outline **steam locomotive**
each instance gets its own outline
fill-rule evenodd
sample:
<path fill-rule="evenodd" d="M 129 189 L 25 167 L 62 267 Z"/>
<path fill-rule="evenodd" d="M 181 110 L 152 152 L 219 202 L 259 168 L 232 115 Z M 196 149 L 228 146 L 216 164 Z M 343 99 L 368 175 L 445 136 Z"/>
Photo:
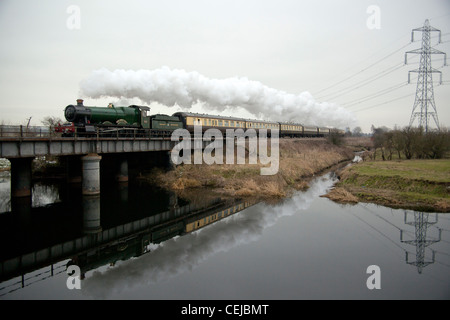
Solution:
<path fill-rule="evenodd" d="M 239 118 L 184 112 L 176 112 L 172 116 L 161 114 L 150 115 L 150 108 L 146 106 L 131 105 L 127 107 L 117 107 L 110 103 L 107 107 L 98 107 L 84 106 L 82 99 L 78 99 L 76 105 L 68 105 L 65 109 L 64 115 L 69 124 L 56 126 L 55 130 L 66 136 L 73 136 L 77 134 L 81 136 L 90 136 L 94 135 L 126 137 L 132 135 L 138 137 L 169 136 L 175 129 L 183 128 L 193 132 L 195 125 L 202 125 L 202 130 L 214 128 L 224 132 L 228 129 L 254 129 L 258 133 L 260 129 L 265 129 L 270 137 L 272 130 L 279 130 L 279 137 L 326 137 L 334 131 L 343 135 L 343 130 L 338 129 L 304 125 L 295 123 L 287 123 L 271 121 L 253 120 Z"/>

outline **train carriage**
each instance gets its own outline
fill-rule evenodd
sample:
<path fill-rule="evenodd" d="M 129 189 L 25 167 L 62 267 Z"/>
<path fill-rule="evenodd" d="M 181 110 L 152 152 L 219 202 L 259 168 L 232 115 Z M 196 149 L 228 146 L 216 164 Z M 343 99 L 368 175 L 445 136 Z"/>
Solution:
<path fill-rule="evenodd" d="M 240 128 L 245 129 L 246 120 L 241 118 L 218 116 L 202 114 L 182 112 L 178 112 L 173 114 L 174 117 L 178 117 L 181 121 L 186 129 L 191 132 L 194 132 L 194 125 L 201 125 L 203 131 L 212 128 L 218 129 L 223 132 L 227 129 L 236 129 Z"/>
<path fill-rule="evenodd" d="M 290 123 L 280 123 L 280 136 L 283 137 L 302 137 L 304 134 L 303 130 L 304 126 L 300 124 Z"/>
<path fill-rule="evenodd" d="M 319 127 L 318 130 L 318 136 L 321 137 L 325 137 L 329 136 L 330 133 L 330 129 L 328 128 L 323 127 Z"/>
<path fill-rule="evenodd" d="M 263 129 L 267 130 L 267 136 L 271 137 L 272 130 L 279 130 L 279 123 L 277 122 L 266 121 L 258 120 L 246 120 L 246 129 L 254 129 L 257 133 L 259 136 L 259 130 Z"/>
<path fill-rule="evenodd" d="M 314 126 L 304 126 L 303 131 L 303 136 L 306 137 L 316 137 L 318 134 L 318 128 Z"/>

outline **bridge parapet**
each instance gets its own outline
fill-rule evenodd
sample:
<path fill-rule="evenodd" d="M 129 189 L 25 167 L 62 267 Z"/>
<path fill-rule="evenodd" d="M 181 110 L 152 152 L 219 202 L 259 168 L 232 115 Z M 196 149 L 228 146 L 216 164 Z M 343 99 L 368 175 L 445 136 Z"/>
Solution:
<path fill-rule="evenodd" d="M 165 151 L 170 151 L 173 147 L 175 142 L 171 141 L 170 138 L 81 138 L 44 138 L 28 137 L 26 138 L 0 138 L 0 158 L 23 158 L 45 156 L 84 155 L 90 153 L 115 153 L 138 152 Z"/>

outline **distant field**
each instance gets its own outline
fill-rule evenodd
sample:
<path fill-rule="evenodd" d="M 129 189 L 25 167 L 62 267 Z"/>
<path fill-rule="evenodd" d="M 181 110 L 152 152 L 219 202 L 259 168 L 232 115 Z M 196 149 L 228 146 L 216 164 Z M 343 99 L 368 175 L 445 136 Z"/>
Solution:
<path fill-rule="evenodd" d="M 341 180 L 337 186 L 338 190 L 342 188 L 357 198 L 358 201 L 379 203 L 393 207 L 415 209 L 426 211 L 431 211 L 450 212 L 450 159 L 444 159 L 442 160 L 415 160 L 393 161 L 372 161 L 360 163 L 344 170 L 341 175 Z M 355 199 L 349 196 L 348 202 L 355 202 Z M 339 195 L 341 196 L 345 193 L 341 191 Z M 346 199 L 341 199 L 344 203 Z"/>
<path fill-rule="evenodd" d="M 390 177 L 395 176 L 399 176 L 403 178 L 415 180 L 422 180 L 438 182 L 450 182 L 450 159 L 440 159 L 438 160 L 422 160 L 388 161 L 374 161 L 362 163 L 352 168 L 351 170 L 359 174 L 365 175 L 378 176 L 385 176 Z"/>

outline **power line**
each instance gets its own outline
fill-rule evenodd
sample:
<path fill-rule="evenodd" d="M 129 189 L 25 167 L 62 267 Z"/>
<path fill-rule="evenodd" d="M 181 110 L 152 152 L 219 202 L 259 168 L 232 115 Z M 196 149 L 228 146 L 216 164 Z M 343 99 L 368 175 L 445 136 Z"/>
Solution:
<path fill-rule="evenodd" d="M 397 90 L 408 85 L 408 82 L 403 82 L 398 84 L 379 91 L 373 94 L 369 95 L 365 97 L 359 98 L 346 103 L 341 104 L 341 106 L 345 106 L 343 107 L 349 108 L 353 107 L 359 104 L 373 99 L 386 94 Z M 449 85 L 450 81 L 443 81 L 438 85 Z M 411 79 L 414 81 L 418 78 L 414 78 L 416 79 Z M 438 68 L 436 69 L 441 69 L 442 67 Z"/>
<path fill-rule="evenodd" d="M 382 58 L 376 61 L 368 66 L 349 76 L 327 87 L 316 92 L 315 95 L 316 95 L 323 92 L 328 90 L 344 82 L 353 78 L 358 75 L 374 66 L 382 61 L 383 61 L 391 56 L 396 53 L 402 50 L 409 45 L 410 45 L 410 42 L 407 43 L 400 48 L 395 50 L 395 51 L 390 53 Z"/>
<path fill-rule="evenodd" d="M 340 105 L 350 108 L 353 107 L 359 104 L 373 99 L 386 94 L 397 90 L 403 87 L 408 85 L 408 82 L 405 83 L 403 81 L 402 83 L 386 88 L 368 96 L 356 99 L 346 103 Z M 377 106 L 386 104 L 397 99 L 393 99 L 376 105 L 358 110 L 356 111 L 361 111 L 372 108 Z M 438 85 L 449 85 L 450 81 L 443 81 Z M 437 59 L 437 61 L 444 61 L 444 59 Z M 437 70 L 442 68 L 445 66 L 440 66 L 442 67 L 437 68 Z M 415 81 L 417 78 L 413 79 L 411 81 Z M 414 58 L 418 56 L 413 57 Z M 400 99 L 402 98 L 401 96 Z"/>
<path fill-rule="evenodd" d="M 366 110 L 383 105 L 396 101 L 409 97 L 415 95 L 415 93 L 410 93 L 410 94 L 393 99 L 377 104 L 367 107 L 363 108 L 359 110 L 355 110 L 352 112 L 358 112 Z"/>
<path fill-rule="evenodd" d="M 369 78 L 362 82 L 359 82 L 358 84 L 347 87 L 343 89 L 336 95 L 337 92 L 335 92 L 329 97 L 326 99 L 334 99 L 341 96 L 353 91 L 373 82 L 374 81 L 379 79 L 399 69 L 404 66 L 403 63 L 402 63 L 386 69 L 383 71 Z M 317 99 L 322 99 L 329 95 L 327 95 Z"/>
<path fill-rule="evenodd" d="M 407 82 L 403 82 L 401 83 L 396 85 L 382 90 L 368 96 L 362 98 L 356 99 L 352 101 L 347 103 L 341 104 L 341 106 L 350 107 L 352 107 L 364 102 L 371 100 L 378 97 L 394 91 L 408 85 L 408 83 Z"/>

